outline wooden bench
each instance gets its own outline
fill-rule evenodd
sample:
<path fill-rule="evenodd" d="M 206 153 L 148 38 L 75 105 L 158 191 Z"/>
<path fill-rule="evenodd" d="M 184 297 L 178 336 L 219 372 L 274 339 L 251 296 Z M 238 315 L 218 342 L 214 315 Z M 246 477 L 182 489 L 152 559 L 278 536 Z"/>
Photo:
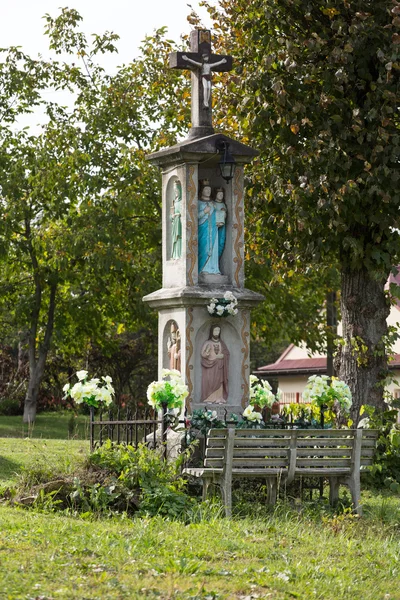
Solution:
<path fill-rule="evenodd" d="M 291 483 L 296 477 L 323 477 L 329 479 L 330 489 L 330 501 L 333 506 L 338 500 L 339 488 L 341 484 L 349 486 L 355 510 L 361 515 L 360 498 L 360 468 L 372 465 L 378 431 L 371 430 L 326 430 L 322 429 L 294 430 L 266 429 L 262 430 L 229 428 L 227 429 L 211 429 L 207 435 L 204 466 L 200 468 L 186 468 L 183 473 L 202 480 L 203 488 L 203 499 L 207 498 L 208 485 L 214 483 L 220 486 L 227 517 L 231 514 L 232 496 L 232 480 L 245 477 L 265 479 L 268 489 L 268 502 L 273 505 L 276 501 L 278 487 L 281 482 Z"/>

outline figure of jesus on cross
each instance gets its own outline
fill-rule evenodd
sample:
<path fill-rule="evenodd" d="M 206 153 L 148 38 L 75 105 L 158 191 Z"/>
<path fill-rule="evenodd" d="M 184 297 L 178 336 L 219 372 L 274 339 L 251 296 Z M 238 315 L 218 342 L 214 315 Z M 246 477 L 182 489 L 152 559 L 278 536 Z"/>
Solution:
<path fill-rule="evenodd" d="M 215 133 L 212 126 L 212 71 L 230 71 L 232 68 L 232 57 L 227 55 L 223 56 L 212 54 L 211 47 L 211 34 L 209 30 L 196 30 L 191 32 L 190 41 L 190 52 L 175 52 L 170 54 L 170 68 L 179 69 L 191 69 L 192 73 L 192 94 L 191 101 L 192 127 L 188 137 L 201 137 Z"/>
<path fill-rule="evenodd" d="M 188 62 L 197 67 L 201 68 L 201 72 L 203 87 L 203 104 L 205 108 L 209 108 L 209 106 L 211 95 L 211 69 L 226 63 L 227 62 L 226 58 L 223 58 L 217 62 L 209 63 L 209 54 L 205 52 L 202 56 L 203 63 L 201 63 L 193 60 L 183 53 L 182 59 Z"/>

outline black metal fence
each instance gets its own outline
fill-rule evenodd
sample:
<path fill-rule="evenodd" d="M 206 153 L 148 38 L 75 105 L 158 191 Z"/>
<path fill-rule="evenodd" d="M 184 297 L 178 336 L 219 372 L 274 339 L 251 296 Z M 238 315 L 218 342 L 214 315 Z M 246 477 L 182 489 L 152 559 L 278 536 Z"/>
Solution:
<path fill-rule="evenodd" d="M 116 412 L 112 410 L 105 411 L 101 410 L 96 414 L 92 406 L 90 412 L 90 445 L 91 451 L 100 446 L 107 440 L 111 440 L 115 444 L 125 443 L 136 447 L 141 442 L 152 440 L 155 446 L 157 439 L 157 434 L 160 430 L 164 434 L 163 427 L 164 419 L 158 417 L 158 413 L 149 408 L 142 409 L 136 408 L 135 411 L 118 409 Z"/>

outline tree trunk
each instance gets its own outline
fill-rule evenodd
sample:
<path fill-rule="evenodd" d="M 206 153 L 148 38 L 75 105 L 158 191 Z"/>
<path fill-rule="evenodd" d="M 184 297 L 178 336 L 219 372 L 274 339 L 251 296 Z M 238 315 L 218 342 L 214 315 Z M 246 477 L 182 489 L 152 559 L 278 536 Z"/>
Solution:
<path fill-rule="evenodd" d="M 384 291 L 386 278 L 375 279 L 365 270 L 343 270 L 341 278 L 341 290 L 342 336 L 344 343 L 338 347 L 338 353 L 336 359 L 336 369 L 340 378 L 348 384 L 352 393 L 353 403 L 351 411 L 351 417 L 354 423 L 358 424 L 360 407 L 365 403 L 383 409 L 385 405 L 383 397 L 384 383 L 387 373 L 387 357 L 384 345 L 384 337 L 387 333 L 387 324 L 386 320 L 390 311 L 390 305 Z"/>
<path fill-rule="evenodd" d="M 50 294 L 46 328 L 43 343 L 39 348 L 39 355 L 36 360 L 36 335 L 39 311 L 36 309 L 29 337 L 29 380 L 27 393 L 25 399 L 24 407 L 23 422 L 30 424 L 34 422 L 36 417 L 38 395 L 40 386 L 44 373 L 46 361 L 51 341 L 53 331 L 56 300 L 57 283 L 52 283 L 50 287 Z"/>
<path fill-rule="evenodd" d="M 40 385 L 43 375 L 43 371 L 41 374 L 38 368 L 36 368 L 30 374 L 29 382 L 24 404 L 23 422 L 26 423 L 31 424 L 35 421 L 37 408 L 37 403 Z"/>

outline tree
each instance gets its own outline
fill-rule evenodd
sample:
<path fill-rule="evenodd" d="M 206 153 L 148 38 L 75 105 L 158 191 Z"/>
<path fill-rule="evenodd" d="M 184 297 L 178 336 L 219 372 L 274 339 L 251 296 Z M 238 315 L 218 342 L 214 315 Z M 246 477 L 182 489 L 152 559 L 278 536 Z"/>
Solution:
<path fill-rule="evenodd" d="M 72 62 L 33 60 L 14 48 L 2 50 L 5 58 L 0 67 L 1 106 L 3 117 L 0 123 L 0 264 L 0 316 L 8 332 L 18 332 L 27 343 L 29 358 L 29 381 L 25 400 L 24 421 L 31 422 L 35 419 L 38 394 L 51 344 L 75 352 L 92 343 L 104 346 L 104 341 L 127 328 L 142 327 L 153 320 L 141 302 L 141 297 L 156 287 L 160 263 L 160 194 L 158 173 L 145 162 L 145 153 L 173 142 L 183 126 L 182 119 L 174 121 L 172 111 L 163 109 L 176 102 L 175 75 L 166 70 L 167 55 L 174 49 L 164 38 L 162 29 L 144 41 L 141 57 L 130 65 L 121 67 L 115 75 L 107 75 L 97 61 L 103 52 L 115 52 L 116 34 L 95 35 L 90 45 L 79 29 L 80 16 L 75 10 L 63 9 L 56 19 L 46 16 L 50 47 L 58 54 L 63 53 L 79 59 L 79 65 Z M 16 129 L 16 119 L 35 104 L 44 107 L 47 118 L 38 134 Z M 70 90 L 72 102 L 71 109 L 46 100 L 42 89 Z M 156 140 L 154 122 L 162 135 Z M 188 103 L 182 98 L 183 108 Z"/>
<path fill-rule="evenodd" d="M 262 153 L 250 175 L 252 211 L 259 215 L 260 226 L 265 233 L 263 247 L 267 254 L 271 246 L 285 261 L 288 269 L 296 269 L 301 261 L 319 265 L 337 265 L 341 278 L 341 305 L 343 336 L 338 355 L 339 376 L 349 384 L 353 395 L 352 419 L 357 420 L 360 406 L 365 402 L 383 407 L 383 384 L 387 374 L 385 343 L 390 302 L 384 288 L 391 269 L 399 262 L 399 113 L 399 85 L 400 3 L 394 0 L 321 0 L 314 2 L 307 0 L 221 0 L 218 10 L 209 9 L 222 33 L 228 34 L 237 59 L 238 81 L 233 81 L 228 92 L 234 95 L 233 105 L 237 114 L 238 130 Z"/>

